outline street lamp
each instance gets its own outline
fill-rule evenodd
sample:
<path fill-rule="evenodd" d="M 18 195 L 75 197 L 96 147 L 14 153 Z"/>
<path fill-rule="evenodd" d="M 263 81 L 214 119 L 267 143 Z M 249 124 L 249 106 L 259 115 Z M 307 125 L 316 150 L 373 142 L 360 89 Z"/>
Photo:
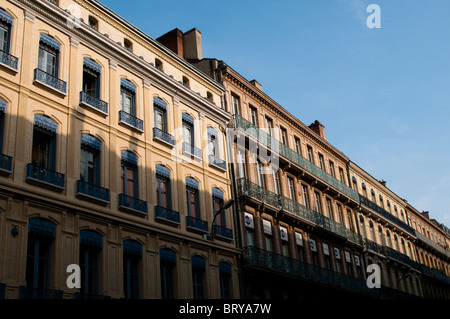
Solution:
<path fill-rule="evenodd" d="M 215 223 L 217 216 L 221 213 L 226 209 L 227 209 L 233 205 L 234 201 L 235 200 L 231 199 L 222 205 L 218 212 L 215 213 L 211 226 L 211 230 L 210 234 L 207 235 L 207 239 L 212 241 L 214 239 L 214 235 Z"/>

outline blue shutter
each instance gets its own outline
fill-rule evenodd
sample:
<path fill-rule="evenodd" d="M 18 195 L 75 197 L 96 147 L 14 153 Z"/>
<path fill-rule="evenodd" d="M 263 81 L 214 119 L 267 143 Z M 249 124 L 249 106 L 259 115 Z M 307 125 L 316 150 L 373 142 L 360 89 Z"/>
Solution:
<path fill-rule="evenodd" d="M 31 218 L 29 221 L 29 233 L 31 233 L 35 235 L 44 237 L 55 238 L 56 236 L 56 226 L 52 223 L 51 222 L 44 219 L 38 218 Z"/>
<path fill-rule="evenodd" d="M 82 230 L 80 233 L 80 244 L 86 245 L 95 248 L 101 249 L 103 245 L 103 240 L 102 236 L 98 233 L 94 231 L 90 230 Z"/>
<path fill-rule="evenodd" d="M 52 37 L 46 34 L 40 34 L 40 42 L 48 46 L 49 47 L 54 49 L 59 52 L 61 47 L 60 43 L 57 41 Z"/>
<path fill-rule="evenodd" d="M 173 251 L 169 249 L 161 249 L 160 252 L 160 260 L 163 261 L 172 263 L 176 264 L 177 260 L 176 253 Z"/>

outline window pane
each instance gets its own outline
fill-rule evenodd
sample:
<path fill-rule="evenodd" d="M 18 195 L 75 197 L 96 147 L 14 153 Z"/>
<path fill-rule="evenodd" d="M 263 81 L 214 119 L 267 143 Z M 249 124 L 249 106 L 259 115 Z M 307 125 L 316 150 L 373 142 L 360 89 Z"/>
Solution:
<path fill-rule="evenodd" d="M 8 27 L 5 25 L 0 25 L 0 50 L 4 52 L 8 52 Z M 0 22 L 1 24 L 1 20 Z"/>

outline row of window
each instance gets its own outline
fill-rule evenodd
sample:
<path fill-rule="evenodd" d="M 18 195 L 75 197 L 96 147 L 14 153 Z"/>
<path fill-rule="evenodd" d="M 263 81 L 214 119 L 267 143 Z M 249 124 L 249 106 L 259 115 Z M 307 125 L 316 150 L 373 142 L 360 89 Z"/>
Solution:
<path fill-rule="evenodd" d="M 344 169 L 340 167 L 338 169 L 338 177 L 336 174 L 335 165 L 333 161 L 329 160 L 328 165 L 329 173 L 325 164 L 324 154 L 318 153 L 319 162 L 319 166 L 321 169 L 340 181 L 345 184 L 347 179 L 344 173 Z M 249 119 L 250 123 L 256 127 L 259 127 L 257 109 L 251 105 L 249 105 Z M 236 94 L 231 94 L 232 100 L 233 114 L 241 115 L 240 99 Z M 265 115 L 265 126 L 268 134 L 274 135 L 274 129 L 273 120 L 269 117 Z M 280 127 L 280 140 L 283 145 L 289 146 L 288 136 L 287 129 Z M 300 137 L 294 136 L 295 152 L 303 157 L 301 143 Z M 307 153 L 305 158 L 312 163 L 316 165 L 313 154 L 313 147 L 307 144 Z"/>
<path fill-rule="evenodd" d="M 55 261 L 53 255 L 52 250 L 56 236 L 56 226 L 48 220 L 40 218 L 31 218 L 29 222 L 28 241 L 26 267 L 26 280 L 28 295 L 22 295 L 23 298 L 30 298 L 41 289 L 49 289 L 51 284 L 50 276 L 52 267 Z M 102 263 L 103 236 L 98 232 L 91 230 L 81 230 L 79 236 L 79 265 L 81 269 L 81 288 L 78 296 L 83 299 L 98 296 L 101 291 L 100 287 L 102 278 L 100 267 Z M 142 275 L 145 270 L 143 259 L 143 247 L 140 242 L 133 240 L 123 240 L 122 264 L 123 270 L 123 297 L 133 299 L 142 296 L 143 281 Z M 161 298 L 168 299 L 176 297 L 177 286 L 186 283 L 177 276 L 177 255 L 175 251 L 163 247 L 159 252 Z M 192 284 L 193 297 L 198 300 L 207 297 L 206 282 L 206 261 L 202 256 L 195 255 L 191 257 Z M 231 284 L 232 266 L 226 262 L 219 262 L 218 267 L 221 298 L 227 299 L 231 297 Z"/>
<path fill-rule="evenodd" d="M 307 184 L 301 183 L 301 199 L 296 197 L 298 193 L 295 178 L 292 176 L 287 175 L 287 197 L 293 201 L 300 202 L 306 207 L 326 216 L 333 220 L 336 220 L 340 223 L 345 225 L 345 219 L 346 217 L 350 231 L 353 231 L 353 224 L 351 218 L 351 210 L 338 203 L 334 206 L 331 199 L 325 196 L 326 210 L 323 209 L 322 198 L 321 194 L 316 190 L 313 191 L 314 195 L 312 202 L 311 200 L 309 188 Z M 282 195 L 280 177 L 280 170 L 277 168 L 272 166 L 270 169 L 270 174 L 267 174 L 266 168 L 257 157 L 256 162 L 256 174 L 257 184 L 259 187 L 267 189 L 268 179 L 272 179 L 273 190 L 276 195 Z M 244 153 L 238 149 L 237 153 L 238 163 L 238 174 L 240 178 L 246 178 L 249 167 L 245 165 Z"/>
<path fill-rule="evenodd" d="M 322 242 L 322 248 L 323 264 L 318 255 L 318 248 L 316 240 L 312 238 L 309 239 L 309 251 L 307 252 L 305 247 L 302 233 L 298 231 L 294 231 L 294 239 L 295 243 L 291 243 L 292 240 L 289 235 L 287 227 L 279 225 L 278 241 L 281 245 L 281 254 L 286 257 L 296 258 L 302 262 L 307 262 L 306 254 L 310 254 L 312 264 L 317 267 L 322 267 L 359 278 L 364 278 L 359 255 L 353 254 L 353 261 L 357 268 L 357 273 L 353 272 L 352 259 L 352 254 L 345 249 L 343 257 L 341 251 L 338 247 L 333 247 L 333 254 L 330 254 L 330 249 L 329 244 Z M 274 237 L 272 221 L 262 218 L 263 225 L 264 241 L 263 245 L 265 250 L 271 252 L 277 251 L 274 245 Z M 245 212 L 246 242 L 247 246 L 254 246 L 256 233 L 258 231 L 255 227 L 253 214 Z M 296 252 L 293 256 L 289 248 L 290 245 L 295 248 Z M 347 267 L 344 272 L 343 267 Z M 331 265 L 333 261 L 334 266 Z"/>

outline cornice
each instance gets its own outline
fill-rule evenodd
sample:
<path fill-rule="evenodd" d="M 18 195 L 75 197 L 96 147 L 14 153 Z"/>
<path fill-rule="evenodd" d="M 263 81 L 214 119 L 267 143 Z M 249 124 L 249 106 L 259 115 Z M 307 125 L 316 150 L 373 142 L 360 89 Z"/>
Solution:
<path fill-rule="evenodd" d="M 288 122 L 318 144 L 319 144 L 335 156 L 339 158 L 346 163 L 349 162 L 349 158 L 328 142 L 320 138 L 319 136 L 303 123 L 292 115 L 285 109 L 260 90 L 254 86 L 233 69 L 228 66 L 227 65 L 225 73 L 226 78 L 231 82 L 239 86 L 259 101 L 267 106 L 279 116 L 279 117 Z"/>

